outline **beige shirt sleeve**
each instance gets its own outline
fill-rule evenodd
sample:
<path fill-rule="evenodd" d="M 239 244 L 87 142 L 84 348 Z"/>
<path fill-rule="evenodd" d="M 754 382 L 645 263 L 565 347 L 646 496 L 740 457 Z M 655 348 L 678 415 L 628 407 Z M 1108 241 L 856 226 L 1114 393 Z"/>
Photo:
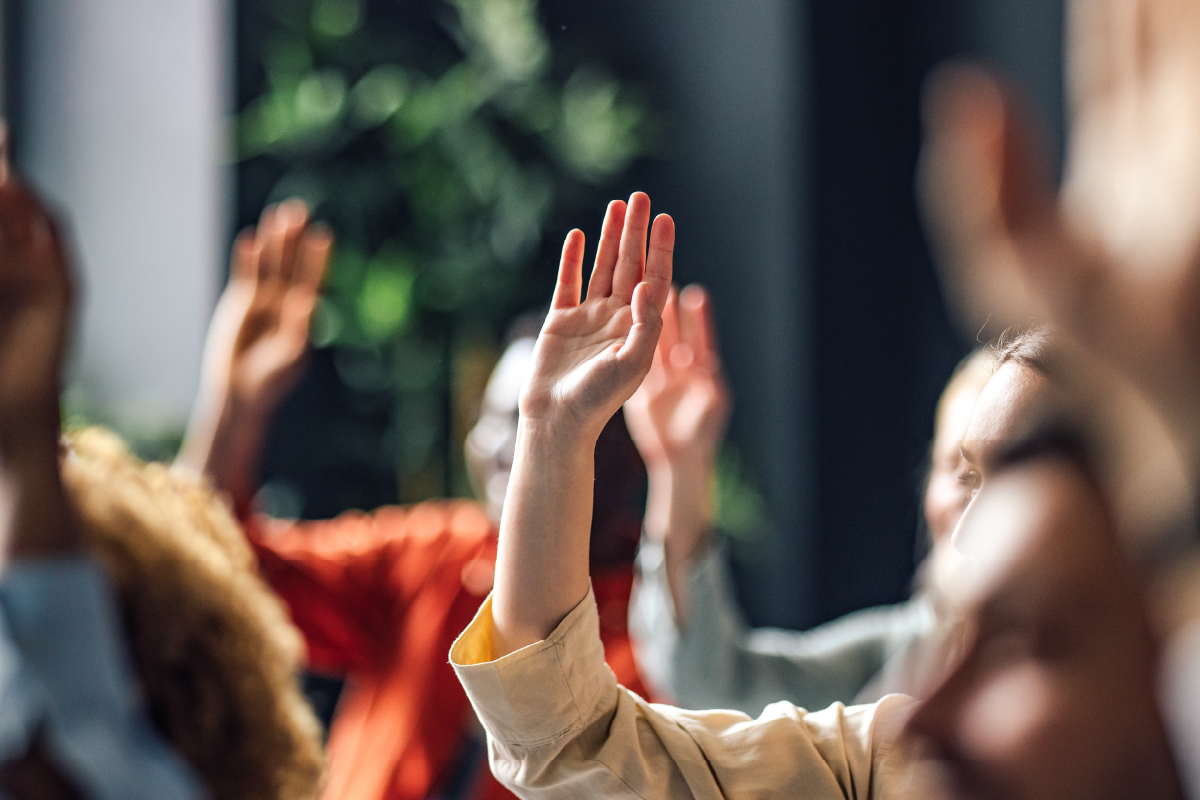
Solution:
<path fill-rule="evenodd" d="M 547 639 L 497 660 L 491 660 L 492 617 L 490 597 L 451 650 L 451 660 L 488 735 L 491 767 L 498 779 L 522 798 L 696 798 L 704 800 L 720 798 L 888 799 L 921 797 L 896 736 L 913 702 L 897 695 L 873 705 L 847 708 L 839 704 L 813 714 L 786 703 L 770 705 L 756 721 L 734 711 L 689 711 L 649 703 L 619 686 L 604 662 L 594 598 L 590 592 Z"/>

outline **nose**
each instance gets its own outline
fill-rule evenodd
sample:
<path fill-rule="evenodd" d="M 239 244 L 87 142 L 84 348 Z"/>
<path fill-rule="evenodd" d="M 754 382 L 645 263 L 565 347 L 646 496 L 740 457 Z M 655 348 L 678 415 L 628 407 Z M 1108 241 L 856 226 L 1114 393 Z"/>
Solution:
<path fill-rule="evenodd" d="M 950 541 L 951 546 L 962 554 L 962 532 L 967 524 L 968 525 L 972 515 L 972 511 L 976 504 L 976 500 L 980 493 L 977 492 L 965 500 L 961 511 L 951 534 Z"/>

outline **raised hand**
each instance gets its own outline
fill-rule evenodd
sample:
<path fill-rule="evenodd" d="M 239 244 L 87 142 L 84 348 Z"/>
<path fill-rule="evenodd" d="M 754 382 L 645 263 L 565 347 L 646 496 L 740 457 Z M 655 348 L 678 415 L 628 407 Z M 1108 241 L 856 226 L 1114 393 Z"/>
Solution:
<path fill-rule="evenodd" d="M 64 351 L 72 308 L 72 286 L 68 266 L 55 223 L 36 197 L 3 165 L 0 181 L 0 510 L 0 561 L 7 557 L 46 556 L 74 549 L 78 544 L 78 531 L 64 497 L 59 473 L 58 452 L 61 379 Z"/>
<path fill-rule="evenodd" d="M 72 287 L 63 250 L 54 222 L 36 198 L 15 177 L 9 176 L 0 185 L 0 425 L 6 435 L 0 435 L 0 447 L 6 447 L 13 438 L 27 431 L 33 419 L 49 429 L 51 442 L 57 439 L 59 398 L 63 355 L 72 304 Z M 46 435 L 47 430 L 38 430 L 39 435 Z"/>
<path fill-rule="evenodd" d="M 976 69 L 954 69 L 935 81 L 928 106 L 929 136 L 922 169 L 929 217 L 960 304 L 975 327 L 989 316 L 1001 325 L 1040 317 L 1129 377 L 1156 404 L 1195 467 L 1200 467 L 1200 415 L 1195 414 L 1200 376 L 1200 5 L 1176 0 L 1076 0 L 1071 5 L 1070 67 L 1073 120 L 1063 190 L 1056 193 L 1031 129 L 1013 98 L 993 78 Z"/>
<path fill-rule="evenodd" d="M 538 340 L 531 374 L 521 396 L 520 409 L 523 420 L 575 428 L 589 434 L 593 443 L 608 420 L 635 391 L 651 366 L 670 286 L 674 228 L 670 216 L 659 216 L 650 234 L 648 259 L 646 249 L 650 207 L 648 196 L 636 192 L 627 204 L 616 200 L 608 206 L 586 300 L 581 303 L 584 236 L 580 230 L 571 231 L 566 240 L 551 309 Z"/>
<path fill-rule="evenodd" d="M 586 300 L 581 301 L 584 235 L 576 230 L 567 236 L 551 310 L 535 347 L 531 372 L 522 394 L 515 456 L 502 516 L 493 601 L 493 658 L 545 638 L 588 593 L 588 542 L 591 522 L 595 443 L 606 422 L 636 390 L 651 367 L 671 283 L 674 225 L 669 216 L 661 215 L 650 231 L 650 203 L 645 194 L 635 193 L 627 204 L 616 200 L 608 207 Z"/>
<path fill-rule="evenodd" d="M 663 329 L 651 368 L 646 379 L 624 407 L 630 432 L 650 472 L 665 469 L 710 471 L 725 432 L 731 405 L 729 394 L 721 369 L 709 296 L 701 286 L 691 284 L 679 293 L 672 291 L 663 315 Z"/>
<path fill-rule="evenodd" d="M 254 489 L 254 476 L 271 416 L 302 374 L 310 324 L 333 243 L 332 234 L 323 227 L 309 224 L 307 207 L 296 199 L 265 209 L 256 231 L 243 231 L 234 243 L 230 280 L 215 309 L 206 342 L 200 394 L 177 465 L 207 475 L 241 507 L 249 501 Z"/>
<path fill-rule="evenodd" d="M 308 210 L 301 201 L 293 200 L 266 208 L 256 231 L 244 231 L 234 243 L 230 281 L 217 306 L 211 322 L 205 356 L 206 380 L 226 387 L 233 401 L 249 412 L 269 416 L 297 382 L 303 370 L 303 358 L 307 350 L 309 325 L 332 248 L 332 236 L 325 228 L 308 224 Z"/>
<path fill-rule="evenodd" d="M 690 604 L 687 579 L 695 559 L 710 542 L 714 521 L 713 484 L 716 458 L 727 424 L 732 402 L 721 370 L 709 296 L 704 289 L 694 284 L 670 296 L 663 317 L 663 329 L 650 373 L 624 408 L 629 431 L 647 465 L 649 484 L 644 527 L 647 537 L 664 542 L 667 573 L 677 624 L 686 625 Z"/>

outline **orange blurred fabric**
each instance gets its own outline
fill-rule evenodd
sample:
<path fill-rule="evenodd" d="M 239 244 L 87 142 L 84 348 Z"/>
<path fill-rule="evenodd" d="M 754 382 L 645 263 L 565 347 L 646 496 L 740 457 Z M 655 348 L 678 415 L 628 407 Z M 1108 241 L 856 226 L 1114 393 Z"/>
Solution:
<path fill-rule="evenodd" d="M 492 585 L 497 536 L 479 505 L 462 501 L 432 501 L 409 507 L 386 507 L 371 514 L 351 513 L 324 522 L 288 522 L 253 516 L 243 521 L 259 558 L 262 574 L 286 603 L 307 644 L 310 668 L 347 677 L 329 737 L 330 772 L 324 800 L 423 800 L 447 778 L 463 744 L 470 705 L 447 659 L 452 642 L 468 624 Z M 637 673 L 626 626 L 633 565 L 621 565 L 593 573 L 607 661 L 621 683 L 645 697 L 645 690 Z M 473 800 L 513 797 L 484 769 L 469 793 Z"/>

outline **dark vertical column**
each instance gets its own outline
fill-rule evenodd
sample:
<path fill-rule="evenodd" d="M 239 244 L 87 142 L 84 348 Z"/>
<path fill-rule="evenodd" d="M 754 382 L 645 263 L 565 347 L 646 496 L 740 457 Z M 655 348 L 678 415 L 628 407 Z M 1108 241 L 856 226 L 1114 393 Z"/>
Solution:
<path fill-rule="evenodd" d="M 944 375 L 959 355 L 940 311 L 931 265 L 924 248 L 913 192 L 913 173 L 920 141 L 918 107 L 920 76 L 910 61 L 913 25 L 911 4 L 894 0 L 816 0 L 811 4 L 813 92 L 813 214 L 816 312 L 817 450 L 819 501 L 820 617 L 832 617 L 868 604 L 895 601 L 905 595 L 912 572 L 919 478 L 938 380 L 917 386 L 922 363 L 932 358 L 936 375 Z M 934 319 L 933 343 L 921 336 L 927 315 Z"/>
<path fill-rule="evenodd" d="M 733 3 L 722 0 L 664 0 L 654 3 L 618 0 L 605 4 L 544 3 L 553 30 L 612 43 L 600 56 L 646 78 L 671 123 L 665 161 L 643 165 L 627 188 L 647 188 L 657 209 L 669 211 L 678 219 L 677 279 L 706 283 L 714 296 L 723 349 L 737 401 L 731 434 L 758 475 L 775 527 L 747 564 L 742 593 L 750 618 L 759 623 L 796 626 L 813 619 L 816 564 L 812 550 L 813 490 L 811 465 L 813 413 L 811 391 L 810 317 L 813 300 L 809 278 L 807 191 L 807 65 L 804 5 L 791 0 Z"/>
<path fill-rule="evenodd" d="M 972 343 L 959 337 L 948 320 L 923 234 L 914 193 L 915 168 L 920 145 L 920 93 L 929 69 L 948 56 L 980 58 L 1004 72 L 1039 109 L 1054 142 L 1061 139 L 1062 3 L 1033 0 L 812 0 L 810 18 L 812 86 L 812 213 L 814 279 L 818 505 L 821 617 L 829 618 L 868 604 L 897 600 L 907 592 L 919 510 L 917 498 L 935 401 L 955 361 Z"/>

